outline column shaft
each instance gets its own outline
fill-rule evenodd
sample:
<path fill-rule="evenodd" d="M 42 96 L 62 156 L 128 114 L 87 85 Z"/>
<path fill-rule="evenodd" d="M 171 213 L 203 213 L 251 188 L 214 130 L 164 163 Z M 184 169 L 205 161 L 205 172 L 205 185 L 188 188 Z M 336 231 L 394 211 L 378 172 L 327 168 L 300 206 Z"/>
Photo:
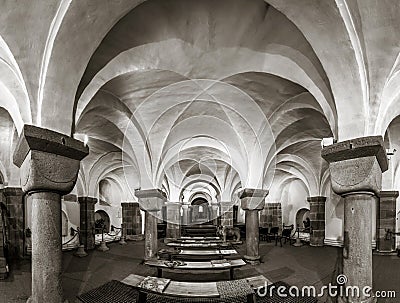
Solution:
<path fill-rule="evenodd" d="M 157 216 L 156 211 L 145 211 L 145 254 L 144 259 L 147 260 L 155 258 L 158 250 L 157 229 Z"/>
<path fill-rule="evenodd" d="M 366 286 L 372 286 L 372 249 L 371 245 L 372 239 L 371 213 L 372 203 L 374 203 L 374 198 L 372 193 L 356 193 L 345 196 L 344 207 L 344 239 L 343 264 L 343 273 L 348 279 L 348 285 L 357 286 L 362 290 Z M 360 298 L 353 298 L 358 302 L 363 302 L 367 299 L 361 295 Z M 353 302 L 350 297 L 348 302 Z"/>
<path fill-rule="evenodd" d="M 95 248 L 95 205 L 97 202 L 97 198 L 85 197 L 78 197 L 78 201 L 80 205 L 80 244 L 84 245 L 86 250 L 90 250 Z"/>
<path fill-rule="evenodd" d="M 389 232 L 396 232 L 396 200 L 399 195 L 399 191 L 381 191 L 379 195 L 379 199 L 377 211 L 377 231 L 376 235 L 377 245 L 377 252 L 390 254 L 396 252 L 396 237 Z"/>
<path fill-rule="evenodd" d="M 32 240 L 32 302 L 50 302 L 59 303 L 63 302 L 62 286 L 61 282 L 62 266 L 61 220 L 61 197 L 59 193 L 43 192 L 30 194 L 29 199 L 32 204 Z"/>
<path fill-rule="evenodd" d="M 259 252 L 259 221 L 258 210 L 245 210 L 246 233 L 246 254 L 244 258 L 251 261 L 253 260 L 255 261 L 260 259 Z"/>
<path fill-rule="evenodd" d="M 181 221 L 180 212 L 180 208 L 181 204 L 179 203 L 170 202 L 166 204 L 167 208 L 167 225 L 166 238 L 175 239 L 179 238 L 180 236 L 180 219 Z"/>
<path fill-rule="evenodd" d="M 311 226 L 310 235 L 310 246 L 324 246 L 325 232 L 325 209 L 326 197 L 318 196 L 313 197 L 308 197 L 307 200 L 310 204 L 310 216 L 309 214 Z"/>
<path fill-rule="evenodd" d="M 14 259 L 18 258 L 22 258 L 24 255 L 24 228 L 25 230 L 24 221 L 24 194 L 21 188 L 9 187 L 4 189 L 3 193 L 4 193 L 7 211 L 7 215 L 8 232 L 10 244 L 9 251 L 10 256 Z"/>

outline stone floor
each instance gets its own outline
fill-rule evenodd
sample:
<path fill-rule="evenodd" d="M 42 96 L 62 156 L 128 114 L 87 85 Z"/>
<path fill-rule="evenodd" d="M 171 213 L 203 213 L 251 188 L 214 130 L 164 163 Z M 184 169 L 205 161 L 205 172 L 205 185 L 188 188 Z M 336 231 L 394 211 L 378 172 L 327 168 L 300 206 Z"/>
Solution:
<path fill-rule="evenodd" d="M 271 243 L 261 242 L 260 247 L 260 252 L 262 256 L 262 263 L 255 267 L 248 265 L 236 271 L 236 278 L 251 276 L 261 273 L 274 282 L 281 280 L 295 286 L 314 285 L 318 288 L 336 279 L 336 270 L 340 263 L 340 252 L 339 248 L 329 247 L 317 248 L 308 246 L 296 247 L 285 245 L 282 248 Z M 64 263 L 63 280 L 64 293 L 69 302 L 77 302 L 76 295 L 101 285 L 112 279 L 121 280 L 131 273 L 135 273 L 143 275 L 155 275 L 156 271 L 141 264 L 144 250 L 144 241 L 130 242 L 125 246 L 121 246 L 117 243 L 108 244 L 111 249 L 107 252 L 91 251 L 87 257 L 83 258 L 74 257 L 72 252 L 63 252 L 63 259 Z M 21 303 L 26 301 L 30 294 L 30 260 L 25 260 L 13 266 L 11 276 L 5 281 L 0 281 L 0 303 Z M 400 257 L 374 256 L 373 260 L 374 284 L 375 290 L 396 290 L 398 299 L 381 299 L 377 302 L 400 302 Z M 239 253 L 244 254 L 245 244 L 237 246 Z M 200 278 L 187 276 L 183 278 L 196 280 Z M 318 302 L 327 302 L 327 298 L 323 298 Z M 216 280 L 224 277 L 215 276 Z M 182 279 L 182 275 L 178 278 Z"/>

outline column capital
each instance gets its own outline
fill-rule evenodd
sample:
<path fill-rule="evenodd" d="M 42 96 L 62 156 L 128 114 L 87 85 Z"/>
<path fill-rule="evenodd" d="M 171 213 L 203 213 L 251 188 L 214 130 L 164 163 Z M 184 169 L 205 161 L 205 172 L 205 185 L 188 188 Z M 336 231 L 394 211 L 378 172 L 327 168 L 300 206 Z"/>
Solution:
<path fill-rule="evenodd" d="M 380 191 L 378 195 L 379 198 L 392 198 L 394 199 L 398 197 L 399 195 L 399 191 L 394 191 L 395 190 L 391 191 Z"/>
<path fill-rule="evenodd" d="M 247 210 L 260 210 L 264 208 L 265 202 L 265 198 L 268 194 L 269 192 L 268 190 L 260 189 L 256 189 L 246 188 L 239 191 L 238 195 L 241 200 L 241 205 L 242 209 Z"/>
<path fill-rule="evenodd" d="M 310 197 L 307 197 L 307 202 L 318 202 L 322 203 L 326 202 L 327 198 L 324 196 L 314 196 Z"/>
<path fill-rule="evenodd" d="M 331 175 L 332 188 L 335 193 L 341 195 L 346 195 L 354 192 L 370 192 L 374 194 L 379 194 L 381 186 L 382 173 L 388 169 L 388 162 L 386 152 L 383 143 L 383 138 L 380 136 L 370 136 L 366 137 L 356 138 L 331 145 L 322 149 L 321 155 L 326 161 L 330 163 L 329 167 Z"/>
<path fill-rule="evenodd" d="M 98 199 L 93 197 L 88 197 L 80 196 L 82 197 L 78 197 L 78 202 L 79 204 L 83 203 L 92 204 L 96 204 L 98 201 Z"/>
<path fill-rule="evenodd" d="M 61 194 L 67 194 L 72 190 L 75 184 L 80 166 L 80 160 L 87 156 L 89 152 L 88 147 L 81 142 L 64 134 L 30 125 L 24 125 L 22 132 L 19 138 L 14 152 L 13 159 L 14 164 L 20 168 L 22 190 L 25 192 L 35 192 L 46 191 L 55 192 Z"/>
<path fill-rule="evenodd" d="M 167 200 L 166 195 L 164 192 L 159 189 L 149 189 L 145 190 L 137 190 L 135 191 L 135 195 L 139 200 L 139 204 L 142 209 L 148 211 L 157 211 L 161 210 Z"/>

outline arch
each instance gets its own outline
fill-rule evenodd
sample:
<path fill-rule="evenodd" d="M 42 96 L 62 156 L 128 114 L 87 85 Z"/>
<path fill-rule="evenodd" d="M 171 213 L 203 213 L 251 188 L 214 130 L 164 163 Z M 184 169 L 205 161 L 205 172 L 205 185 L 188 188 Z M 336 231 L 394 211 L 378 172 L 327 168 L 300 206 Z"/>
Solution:
<path fill-rule="evenodd" d="M 310 210 L 306 208 L 300 208 L 296 213 L 295 217 L 295 221 L 296 227 L 302 228 L 304 227 L 303 222 L 304 220 L 305 222 L 306 218 L 309 218 Z"/>
<path fill-rule="evenodd" d="M 95 223 L 96 233 L 101 233 L 101 227 L 104 223 L 105 228 L 106 229 L 104 229 L 106 233 L 110 232 L 110 228 L 111 224 L 110 218 L 106 211 L 102 210 L 97 210 L 95 213 Z"/>

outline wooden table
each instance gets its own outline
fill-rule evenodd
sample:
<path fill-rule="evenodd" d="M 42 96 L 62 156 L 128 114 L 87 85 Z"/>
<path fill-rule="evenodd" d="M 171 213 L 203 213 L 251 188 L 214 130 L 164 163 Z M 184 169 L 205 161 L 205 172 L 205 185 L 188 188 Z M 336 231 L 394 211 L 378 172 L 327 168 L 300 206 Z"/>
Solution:
<path fill-rule="evenodd" d="M 181 271 L 193 270 L 197 271 L 212 270 L 220 271 L 229 270 L 230 274 L 230 280 L 234 279 L 234 270 L 247 264 L 241 259 L 234 259 L 230 260 L 227 260 L 227 263 L 217 264 L 213 264 L 213 261 L 199 261 L 195 262 L 191 261 L 183 262 L 186 264 L 174 267 L 170 267 L 165 263 L 169 263 L 169 261 L 157 260 L 150 260 L 145 262 L 146 265 L 157 268 L 157 275 L 160 279 L 163 275 L 162 274 L 163 269 L 168 269 L 176 271 Z"/>
<path fill-rule="evenodd" d="M 164 290 L 163 293 L 180 297 L 218 297 L 220 296 L 218 291 L 216 282 L 180 282 L 171 280 L 170 282 Z M 145 277 L 133 274 L 131 274 L 120 282 L 137 287 L 140 283 Z"/>
<path fill-rule="evenodd" d="M 197 248 L 201 249 L 206 248 L 218 248 L 222 245 L 219 243 L 215 243 L 197 242 L 171 242 L 166 245 L 170 247 L 183 248 Z"/>
<path fill-rule="evenodd" d="M 217 259 L 221 259 L 225 257 L 230 255 L 237 254 L 237 251 L 234 249 L 209 249 L 205 250 L 187 249 L 182 249 L 171 255 L 172 260 L 173 259 L 185 259 L 190 260 L 188 259 L 202 260 L 206 259 L 208 260 Z"/>
<path fill-rule="evenodd" d="M 214 297 L 215 298 L 220 297 L 217 287 L 217 282 L 179 282 L 171 280 L 167 286 L 162 293 L 180 297 L 187 297 L 210 298 Z M 272 284 L 266 277 L 260 275 L 255 277 L 245 278 L 246 282 L 255 290 L 259 287 Z M 145 277 L 133 274 L 131 274 L 120 282 L 133 286 L 137 287 L 140 283 Z"/>

